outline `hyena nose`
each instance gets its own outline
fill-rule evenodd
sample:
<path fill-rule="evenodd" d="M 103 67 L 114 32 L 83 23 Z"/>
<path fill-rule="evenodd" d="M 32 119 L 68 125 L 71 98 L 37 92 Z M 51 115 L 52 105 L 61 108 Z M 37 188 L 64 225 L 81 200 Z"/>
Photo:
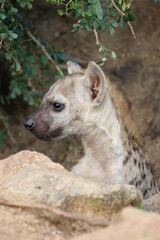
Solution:
<path fill-rule="evenodd" d="M 36 123 L 32 120 L 34 119 L 29 118 L 25 120 L 24 124 L 25 128 L 29 129 L 27 130 L 32 130 L 34 128 L 35 124 Z"/>

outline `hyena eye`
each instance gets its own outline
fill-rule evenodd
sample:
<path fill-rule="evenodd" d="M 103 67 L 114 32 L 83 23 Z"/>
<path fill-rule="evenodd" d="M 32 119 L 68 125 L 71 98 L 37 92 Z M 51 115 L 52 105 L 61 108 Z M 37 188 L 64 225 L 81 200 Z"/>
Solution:
<path fill-rule="evenodd" d="M 55 102 L 53 102 L 52 106 L 54 111 L 58 111 L 57 112 L 62 110 L 64 108 L 64 104 L 59 103 Z"/>

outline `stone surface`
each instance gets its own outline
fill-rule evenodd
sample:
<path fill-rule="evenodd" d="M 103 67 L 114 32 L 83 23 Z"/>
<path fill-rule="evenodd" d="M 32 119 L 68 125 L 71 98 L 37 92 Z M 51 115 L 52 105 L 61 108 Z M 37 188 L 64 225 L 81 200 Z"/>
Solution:
<path fill-rule="evenodd" d="M 141 210 L 129 207 L 124 209 L 123 209 L 120 215 L 119 224 L 115 225 L 111 225 L 108 227 L 104 229 L 98 230 L 92 233 L 82 235 L 71 240 L 159 240 L 160 238 L 160 216 L 157 214 L 151 213 L 147 213 Z"/>
<path fill-rule="evenodd" d="M 142 202 L 141 194 L 132 186 L 124 186 L 116 185 L 112 186 L 101 183 L 90 181 L 67 171 L 59 164 L 54 163 L 47 157 L 40 153 L 27 151 L 22 151 L 5 159 L 0 161 L 0 201 L 4 199 L 18 204 L 18 202 L 24 203 L 35 204 L 39 203 L 58 207 L 69 212 L 85 214 L 90 217 L 103 219 L 104 218 L 116 219 L 120 210 L 124 207 L 130 205 L 138 206 Z M 48 240 L 62 240 L 80 233 L 93 230 L 93 228 L 78 221 L 73 221 L 67 220 L 61 217 L 57 218 L 50 213 L 40 210 L 10 207 L 0 204 L 0 240 L 14 240 L 21 239 L 25 240 L 29 239 L 34 240 L 39 240 L 43 239 Z"/>
<path fill-rule="evenodd" d="M 0 206 L 0 240 L 53 240 L 63 240 L 65 239 L 62 232 L 50 221 L 48 221 L 39 215 L 38 215 L 36 211 L 26 210 L 19 208 L 15 208 Z"/>
<path fill-rule="evenodd" d="M 22 151 L 4 160 L 0 161 L 0 197 L 9 200 L 15 200 L 47 204 L 56 206 L 68 211 L 78 212 L 87 214 L 90 216 L 99 216 L 107 217 L 120 211 L 124 207 L 129 205 L 138 206 L 141 202 L 141 194 L 132 186 L 124 185 L 126 186 L 116 185 L 111 186 L 103 183 L 93 182 L 65 170 L 61 165 L 54 163 L 47 157 L 40 153 L 27 151 Z"/>

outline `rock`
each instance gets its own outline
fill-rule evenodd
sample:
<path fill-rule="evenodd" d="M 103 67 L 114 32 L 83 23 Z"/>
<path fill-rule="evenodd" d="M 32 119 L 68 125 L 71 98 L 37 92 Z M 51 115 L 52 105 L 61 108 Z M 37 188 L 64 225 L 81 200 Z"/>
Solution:
<path fill-rule="evenodd" d="M 124 207 L 129 205 L 138 206 L 142 200 L 141 195 L 133 186 L 125 185 L 113 185 L 113 186 L 102 183 L 90 181 L 65 170 L 60 164 L 54 163 L 47 157 L 40 153 L 27 151 L 22 151 L 4 160 L 0 161 L 0 177 L 1 181 L 0 186 L 0 197 L 11 200 L 17 200 L 37 203 L 43 203 L 56 206 L 64 209 L 68 211 L 74 211 L 91 215 L 108 217 L 108 214 L 117 213 Z"/>
<path fill-rule="evenodd" d="M 27 209 L 26 210 L 19 208 L 12 208 L 8 207 L 0 206 L 0 240 L 53 240 L 64 240 L 64 238 L 62 232 L 51 222 L 46 220 L 35 212 Z"/>
<path fill-rule="evenodd" d="M 27 151 L 22 151 L 14 155 L 13 155 L 6 159 L 0 161 L 0 200 L 3 199 L 14 202 L 20 202 L 34 204 L 45 204 L 51 206 L 57 207 L 69 212 L 84 214 L 89 217 L 98 218 L 116 219 L 119 212 L 123 207 L 131 205 L 136 206 L 141 205 L 142 197 L 139 191 L 134 186 L 124 185 L 108 185 L 104 183 L 94 182 L 81 177 L 67 171 L 60 164 L 54 163 L 47 157 L 40 153 Z M 28 239 L 24 236 L 31 236 L 30 239 L 43 239 L 45 234 L 45 239 L 63 239 L 63 233 L 59 229 L 63 230 L 65 224 L 63 217 L 58 223 L 58 227 L 55 226 L 56 218 L 53 214 L 49 214 L 43 211 L 0 206 L 0 236 L 4 233 L 4 229 L 7 229 L 8 225 L 12 225 L 12 227 L 8 233 L 6 230 L 8 238 L 3 239 Z M 20 237 L 16 235 L 21 226 L 25 226 L 21 232 Z M 39 232 L 38 238 L 34 232 Z M 68 235 L 72 235 L 69 231 Z"/>
<path fill-rule="evenodd" d="M 159 240 L 160 238 L 160 217 L 158 214 L 152 213 L 147 213 L 141 210 L 136 209 L 134 208 L 128 207 L 124 209 L 123 209 L 120 215 L 120 223 L 116 225 L 111 225 L 108 227 L 104 229 L 98 230 L 92 233 L 87 234 L 77 237 L 71 239 L 73 240 L 137 240 Z"/>
<path fill-rule="evenodd" d="M 143 203 L 142 203 L 144 207 L 147 211 L 150 211 L 160 213 L 160 193 L 152 196 L 151 196 L 147 199 L 143 200 Z"/>

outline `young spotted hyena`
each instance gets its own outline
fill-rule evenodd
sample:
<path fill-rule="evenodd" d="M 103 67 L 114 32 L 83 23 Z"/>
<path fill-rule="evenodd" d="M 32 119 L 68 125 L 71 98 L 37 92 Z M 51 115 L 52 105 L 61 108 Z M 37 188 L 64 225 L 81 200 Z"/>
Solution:
<path fill-rule="evenodd" d="M 58 140 L 72 134 L 77 134 L 81 136 L 84 147 L 84 156 L 80 159 L 78 164 L 73 167 L 72 171 L 85 177 L 98 181 L 106 182 L 112 184 L 131 184 L 136 186 L 142 193 L 145 199 L 150 196 L 159 192 L 157 183 L 153 176 L 148 159 L 144 150 L 142 141 L 137 133 L 134 125 L 131 119 L 127 103 L 120 92 L 116 88 L 114 84 L 110 82 L 98 65 L 94 62 L 90 62 L 86 70 L 82 69 L 79 65 L 69 61 L 67 65 L 69 75 L 61 79 L 53 85 L 44 97 L 40 106 L 25 122 L 25 127 L 29 130 L 38 138 L 42 140 Z"/>

